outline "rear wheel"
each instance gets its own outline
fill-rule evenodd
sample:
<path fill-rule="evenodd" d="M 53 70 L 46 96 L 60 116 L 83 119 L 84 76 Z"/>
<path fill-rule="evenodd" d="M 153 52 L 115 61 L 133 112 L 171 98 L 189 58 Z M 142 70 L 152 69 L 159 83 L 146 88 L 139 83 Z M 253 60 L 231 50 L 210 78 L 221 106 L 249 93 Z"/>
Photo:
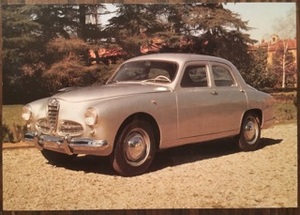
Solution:
<path fill-rule="evenodd" d="M 69 155 L 57 152 L 44 149 L 41 152 L 45 159 L 47 159 L 50 164 L 62 164 L 70 162 L 75 158 L 76 158 L 76 155 Z"/>
<path fill-rule="evenodd" d="M 249 113 L 245 115 L 243 119 L 240 133 L 238 137 L 238 146 L 240 150 L 245 151 L 252 151 L 257 149 L 259 145 L 260 140 L 261 130 L 260 123 L 258 118 L 256 114 L 251 113 Z"/>
<path fill-rule="evenodd" d="M 151 164 L 155 153 L 155 139 L 153 129 L 150 123 L 146 121 L 142 120 L 134 120 L 126 125 L 121 132 L 117 139 L 112 159 L 112 164 L 115 171 L 124 176 L 132 176 L 141 174 L 145 172 Z"/>

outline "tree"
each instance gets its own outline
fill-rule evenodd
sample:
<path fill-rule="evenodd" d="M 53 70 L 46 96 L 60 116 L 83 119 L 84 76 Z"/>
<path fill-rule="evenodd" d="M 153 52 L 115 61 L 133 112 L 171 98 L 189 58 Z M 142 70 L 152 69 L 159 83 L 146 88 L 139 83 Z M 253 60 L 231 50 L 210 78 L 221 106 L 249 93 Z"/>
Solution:
<path fill-rule="evenodd" d="M 104 65 L 99 65 L 87 66 L 85 59 L 85 52 L 90 46 L 81 39 L 72 39 L 56 38 L 49 42 L 47 47 L 49 55 L 53 55 L 57 56 L 56 60 L 52 63 L 49 69 L 43 73 L 43 77 L 42 77 L 46 84 L 47 90 L 51 94 L 62 88 L 69 87 L 80 87 L 93 84 L 98 82 L 102 83 L 108 79 L 107 75 L 110 71 L 110 68 Z"/>
<path fill-rule="evenodd" d="M 296 82 L 295 75 L 296 77 L 296 63 L 295 58 L 290 50 L 289 43 L 290 45 L 289 40 L 280 40 L 274 45 L 275 49 L 274 53 L 272 56 L 272 62 L 271 69 L 276 76 L 277 76 L 278 84 L 282 88 L 286 88 L 288 84 L 290 86 L 288 87 L 293 87 Z"/>
<path fill-rule="evenodd" d="M 109 20 L 109 23 L 106 27 L 106 31 L 110 36 L 115 38 L 117 43 L 131 56 L 135 56 L 140 54 L 140 44 L 144 42 L 147 38 L 147 35 L 155 34 L 156 32 L 160 32 L 162 29 L 161 23 L 159 21 L 156 16 L 155 9 L 156 11 L 157 6 L 153 5 L 143 4 L 138 4 L 130 5 L 132 4 L 125 5 L 121 4 L 117 6 L 117 15 Z"/>
<path fill-rule="evenodd" d="M 183 25 L 182 29 L 183 33 L 189 35 L 197 37 L 196 41 L 198 45 L 195 49 L 195 53 L 212 55 L 222 57 L 232 62 L 240 69 L 246 68 L 249 63 L 248 44 L 252 44 L 256 41 L 250 39 L 249 34 L 243 33 L 249 30 L 247 23 L 241 20 L 238 14 L 234 14 L 229 10 L 223 8 L 222 4 L 199 4 L 194 4 L 185 6 L 187 11 L 182 17 L 182 21 Z"/>
<path fill-rule="evenodd" d="M 59 54 L 50 51 L 48 44 L 56 38 L 65 38 L 69 39 L 79 37 L 84 41 L 88 41 L 101 35 L 101 25 L 93 25 L 87 23 L 86 18 L 95 15 L 91 13 L 97 9 L 100 11 L 105 8 L 100 5 L 93 5 L 89 6 L 83 5 L 23 5 L 4 5 L 3 9 L 3 79 L 4 83 L 3 88 L 3 99 L 4 103 L 13 103 L 24 102 L 42 97 L 49 94 L 45 88 L 44 73 L 53 66 L 51 64 L 58 63 L 61 59 L 63 62 L 66 58 L 64 53 L 60 51 Z M 83 48 L 82 52 L 86 52 L 87 44 Z M 82 59 L 77 60 L 82 61 Z"/>
<path fill-rule="evenodd" d="M 35 22 L 39 23 L 42 27 L 41 32 L 45 38 L 45 41 L 48 41 L 56 37 L 61 37 L 69 39 L 73 37 L 78 37 L 86 41 L 92 38 L 95 38 L 95 35 L 101 34 L 101 27 L 100 23 L 94 24 L 88 23 L 87 18 L 97 17 L 102 13 L 97 11 L 104 10 L 104 6 L 100 4 L 93 5 L 48 5 L 38 6 L 38 10 L 36 10 L 34 14 Z"/>
<path fill-rule="evenodd" d="M 183 42 L 182 37 L 191 44 L 184 52 L 191 52 L 201 54 L 208 54 L 223 57 L 235 63 L 239 68 L 243 68 L 249 64 L 249 57 L 247 53 L 248 44 L 256 42 L 250 39 L 249 35 L 243 32 L 249 30 L 247 23 L 241 20 L 239 16 L 226 9 L 223 8 L 222 4 L 209 4 L 197 3 L 195 4 L 157 5 L 119 5 L 117 16 L 109 20 L 109 24 L 106 29 L 111 32 L 117 38 L 117 42 L 122 46 L 125 51 L 129 50 L 132 55 L 140 54 L 139 49 L 140 44 L 144 42 L 150 37 L 159 37 L 164 41 L 164 45 L 176 47 L 178 52 Z M 176 50 L 172 48 L 172 53 Z"/>
<path fill-rule="evenodd" d="M 38 23 L 34 22 L 32 18 L 29 14 L 32 8 L 31 6 L 3 6 L 3 18 L 2 22 L 3 32 L 3 62 L 5 62 L 4 67 L 4 71 L 10 70 L 14 72 L 10 74 L 14 75 L 18 74 L 19 67 L 25 62 L 30 61 L 35 57 L 34 52 L 31 51 L 33 47 L 37 47 L 38 37 L 37 33 L 41 27 Z"/>
<path fill-rule="evenodd" d="M 280 40 L 276 41 L 277 42 L 275 53 L 272 60 L 273 62 L 272 68 L 277 75 L 281 73 L 281 87 L 284 88 L 286 87 L 287 79 L 288 76 L 296 76 L 296 64 L 295 59 L 290 50 L 290 45 L 289 41 L 294 38 L 296 38 L 296 28 L 295 9 L 291 9 L 286 16 L 276 20 L 273 27 L 274 31 Z M 296 81 L 294 79 L 294 84 Z"/>
<path fill-rule="evenodd" d="M 35 65 L 39 67 L 38 72 L 43 67 L 38 63 L 41 58 L 39 51 L 41 46 L 39 43 L 39 33 L 42 26 L 34 21 L 34 17 L 31 15 L 33 10 L 35 10 L 35 6 L 3 6 L 3 18 L 2 22 L 3 32 L 3 97 L 3 103 L 15 103 L 23 98 L 26 98 L 26 94 L 34 82 L 28 87 L 26 80 L 31 79 L 32 76 L 23 72 L 24 65 L 27 64 Z M 36 83 L 35 87 L 39 89 L 40 84 Z"/>
<path fill-rule="evenodd" d="M 251 55 L 251 64 L 249 67 L 249 71 L 245 74 L 244 74 L 246 82 L 257 89 L 263 90 L 267 88 L 272 88 L 275 86 L 276 82 L 276 76 L 268 70 L 267 53 L 266 49 L 262 48 L 264 47 L 260 47 L 249 55 Z"/>
<path fill-rule="evenodd" d="M 287 39 L 296 38 L 296 13 L 295 8 L 291 8 L 290 11 L 288 11 L 284 17 L 279 17 L 275 20 L 274 21 L 273 28 L 273 32 L 276 32 L 276 35 L 280 36 L 278 37 L 280 38 Z"/>

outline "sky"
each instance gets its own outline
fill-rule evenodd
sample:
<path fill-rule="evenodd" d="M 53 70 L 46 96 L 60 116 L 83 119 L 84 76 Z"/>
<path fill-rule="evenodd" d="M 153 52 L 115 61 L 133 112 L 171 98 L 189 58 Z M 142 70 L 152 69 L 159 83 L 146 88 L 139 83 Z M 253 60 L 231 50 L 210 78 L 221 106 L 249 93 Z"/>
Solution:
<path fill-rule="evenodd" d="M 296 20 L 296 3 L 235 3 L 237 4 L 231 3 L 227 3 L 224 7 L 236 13 L 240 14 L 242 21 L 248 21 L 248 27 L 256 28 L 248 32 L 251 36 L 251 38 L 260 41 L 263 39 L 269 39 L 270 36 L 275 33 L 273 27 L 275 23 L 278 19 L 287 17 L 288 13 L 293 12 Z"/>
<path fill-rule="evenodd" d="M 272 3 L 231 3 L 223 4 L 224 8 L 231 10 L 231 11 L 239 14 L 242 21 L 248 21 L 248 27 L 254 28 L 246 33 L 250 33 L 250 38 L 258 41 L 259 43 L 262 39 L 269 40 L 274 33 L 274 24 L 278 19 L 287 17 L 287 14 L 291 12 L 294 14 L 294 18 L 296 19 L 296 3 L 282 3 L 274 2 Z M 114 8 L 112 4 L 107 4 L 107 9 L 113 10 Z M 112 16 L 107 16 L 105 17 L 101 17 L 104 22 Z M 296 35 L 293 36 L 296 37 Z"/>

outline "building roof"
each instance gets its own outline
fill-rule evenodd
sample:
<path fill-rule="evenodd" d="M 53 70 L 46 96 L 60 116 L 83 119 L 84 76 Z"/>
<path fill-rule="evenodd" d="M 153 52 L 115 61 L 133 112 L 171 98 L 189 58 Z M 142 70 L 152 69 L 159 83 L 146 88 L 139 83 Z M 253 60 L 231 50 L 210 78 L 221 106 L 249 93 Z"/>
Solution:
<path fill-rule="evenodd" d="M 263 41 L 259 44 L 255 46 L 252 45 L 248 47 L 249 52 L 250 51 L 254 51 L 261 47 L 264 48 L 266 48 L 269 52 L 273 52 L 278 49 L 279 46 L 282 46 L 283 42 L 284 43 L 288 45 L 288 50 L 296 50 L 297 48 L 297 43 L 296 39 L 286 39 L 282 40 L 278 39 L 278 38 L 274 40 L 274 37 L 272 40 L 268 41 Z"/>

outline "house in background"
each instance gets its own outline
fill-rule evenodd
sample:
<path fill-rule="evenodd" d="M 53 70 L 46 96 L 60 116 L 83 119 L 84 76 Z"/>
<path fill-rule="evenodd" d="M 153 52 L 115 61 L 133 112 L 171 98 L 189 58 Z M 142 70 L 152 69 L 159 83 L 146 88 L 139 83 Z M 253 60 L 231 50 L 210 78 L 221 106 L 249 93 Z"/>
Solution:
<path fill-rule="evenodd" d="M 285 51 L 290 53 L 292 54 L 294 58 L 294 62 L 292 63 L 296 63 L 297 55 L 297 46 L 296 39 L 280 39 L 278 35 L 273 35 L 270 41 L 264 42 L 266 41 L 262 41 L 261 46 L 266 48 L 268 53 L 268 64 L 272 64 L 273 60 L 273 57 L 276 52 L 281 50 L 282 48 L 286 49 Z"/>
<path fill-rule="evenodd" d="M 277 35 L 273 35 L 269 41 L 262 40 L 260 44 L 253 46 L 249 46 L 249 51 L 255 51 L 259 48 L 264 48 L 267 52 L 267 58 L 268 68 L 271 68 L 272 71 L 280 77 L 280 84 L 282 88 L 291 87 L 297 87 L 297 43 L 296 39 L 282 39 Z"/>

